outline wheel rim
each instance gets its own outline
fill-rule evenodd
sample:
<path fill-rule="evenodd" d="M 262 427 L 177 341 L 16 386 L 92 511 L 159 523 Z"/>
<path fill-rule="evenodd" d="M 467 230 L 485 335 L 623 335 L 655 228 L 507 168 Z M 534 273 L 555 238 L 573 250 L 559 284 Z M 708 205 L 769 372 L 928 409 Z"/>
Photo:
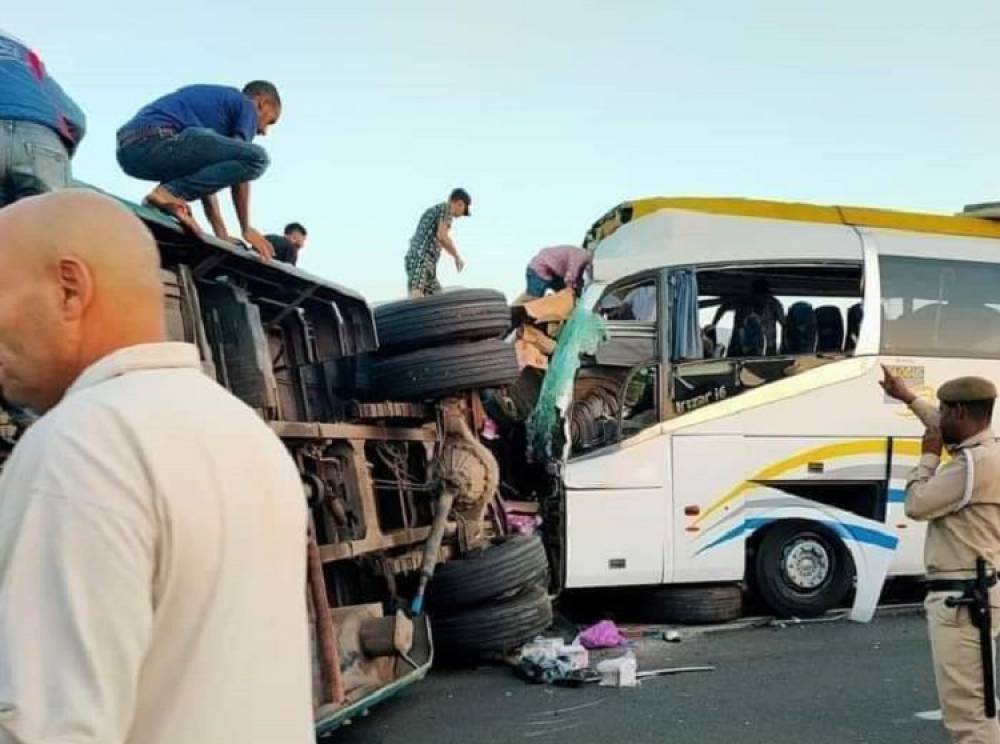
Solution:
<path fill-rule="evenodd" d="M 801 535 L 788 542 L 782 552 L 781 565 L 781 574 L 788 586 L 799 593 L 810 594 L 821 590 L 830 580 L 833 574 L 833 555 L 828 545 L 815 535 Z"/>

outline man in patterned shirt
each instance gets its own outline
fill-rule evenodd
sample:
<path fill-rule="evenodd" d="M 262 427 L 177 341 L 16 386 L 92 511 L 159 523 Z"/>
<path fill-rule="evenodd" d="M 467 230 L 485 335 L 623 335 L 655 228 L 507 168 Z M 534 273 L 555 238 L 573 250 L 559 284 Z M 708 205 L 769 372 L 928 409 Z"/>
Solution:
<path fill-rule="evenodd" d="M 464 262 L 449 234 L 454 217 L 470 216 L 471 197 L 463 188 L 457 188 L 452 191 L 448 201 L 428 208 L 423 214 L 412 238 L 405 259 L 408 292 L 410 297 L 423 297 L 439 293 L 442 288 L 436 277 L 436 269 L 442 248 L 453 257 L 457 269 L 460 273 L 464 267 Z"/>

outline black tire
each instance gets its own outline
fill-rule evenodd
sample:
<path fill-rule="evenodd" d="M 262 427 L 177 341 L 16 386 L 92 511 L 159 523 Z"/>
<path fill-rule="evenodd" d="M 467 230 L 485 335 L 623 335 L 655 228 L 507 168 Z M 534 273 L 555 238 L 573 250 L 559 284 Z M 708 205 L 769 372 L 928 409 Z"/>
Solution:
<path fill-rule="evenodd" d="M 400 351 L 439 346 L 461 341 L 474 341 L 500 337 L 511 327 L 511 312 L 503 294 L 494 290 L 471 289 L 447 292 L 427 297 L 397 301 L 375 308 L 374 312 L 380 347 L 383 351 Z"/>
<path fill-rule="evenodd" d="M 527 366 L 515 382 L 506 388 L 485 391 L 482 400 L 488 414 L 504 431 L 525 421 L 534 409 L 541 391 L 544 372 Z"/>
<path fill-rule="evenodd" d="M 824 528 L 807 521 L 782 521 L 769 528 L 762 537 L 755 550 L 753 583 L 762 600 L 778 617 L 815 617 L 842 603 L 854 584 L 854 567 L 850 554 L 840 539 Z"/>
<path fill-rule="evenodd" d="M 510 598 L 455 612 L 431 614 L 432 628 L 436 647 L 445 658 L 453 660 L 460 658 L 470 660 L 501 655 L 534 638 L 551 625 L 553 617 L 551 601 L 545 591 L 533 586 Z"/>
<path fill-rule="evenodd" d="M 602 437 L 601 421 L 608 420 L 617 422 L 620 406 L 620 395 L 628 374 L 627 370 L 586 369 L 581 371 L 574 384 L 574 394 L 569 416 L 572 447 L 575 452 L 584 452 L 606 443 Z"/>
<path fill-rule="evenodd" d="M 470 554 L 463 558 L 450 561 L 438 566 L 427 591 L 427 602 L 430 610 L 448 610 L 476 605 L 510 593 L 529 585 L 544 585 L 548 575 L 548 564 L 543 544 L 539 537 L 518 535 L 506 538 L 495 544 Z"/>
<path fill-rule="evenodd" d="M 514 407 L 517 420 L 522 421 L 527 419 L 533 411 L 540 395 L 544 378 L 544 372 L 531 367 L 525 367 L 518 379 L 510 388 L 508 393 Z"/>
<path fill-rule="evenodd" d="M 493 339 L 444 347 L 426 349 L 384 359 L 375 363 L 372 369 L 372 384 L 377 393 L 389 400 L 411 400 L 434 399 L 478 389 L 505 386 L 514 382 L 520 374 L 514 346 L 499 340 Z"/>
<path fill-rule="evenodd" d="M 712 624 L 732 621 L 742 616 L 743 608 L 743 597 L 741 586 L 733 585 L 682 585 L 658 587 L 641 590 L 636 596 L 633 606 L 638 618 L 648 622 L 661 622 L 691 624 Z"/>

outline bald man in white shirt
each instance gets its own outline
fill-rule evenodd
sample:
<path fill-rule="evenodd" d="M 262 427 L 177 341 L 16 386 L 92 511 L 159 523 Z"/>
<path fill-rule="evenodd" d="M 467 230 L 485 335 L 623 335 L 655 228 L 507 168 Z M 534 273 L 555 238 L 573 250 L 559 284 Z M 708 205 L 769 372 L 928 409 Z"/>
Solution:
<path fill-rule="evenodd" d="M 0 478 L 0 742 L 98 744 L 307 744 L 312 742 L 309 646 L 305 587 L 306 509 L 296 468 L 281 443 L 254 412 L 202 373 L 196 348 L 166 341 L 158 253 L 150 233 L 133 215 L 112 200 L 92 192 L 69 190 L 24 200 L 0 212 L 0 386 L 12 401 L 42 414 L 17 445 Z"/>

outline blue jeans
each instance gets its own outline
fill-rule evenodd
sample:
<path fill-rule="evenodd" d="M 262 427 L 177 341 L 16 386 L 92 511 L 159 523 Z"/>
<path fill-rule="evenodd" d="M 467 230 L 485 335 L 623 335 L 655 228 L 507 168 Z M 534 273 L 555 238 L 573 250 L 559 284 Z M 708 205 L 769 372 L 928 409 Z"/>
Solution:
<path fill-rule="evenodd" d="M 555 278 L 547 280 L 541 277 L 537 272 L 530 268 L 526 269 L 526 294 L 535 297 L 543 297 L 547 289 L 553 289 L 555 292 L 566 287 L 565 282 L 560 278 Z"/>
<path fill-rule="evenodd" d="M 70 157 L 65 146 L 57 133 L 46 126 L 32 122 L 13 120 L 0 120 L 0 208 L 21 198 L 70 186 Z"/>
<path fill-rule="evenodd" d="M 141 180 L 157 181 L 172 194 L 189 202 L 213 194 L 224 188 L 253 180 L 261 176 L 269 166 L 269 159 L 263 147 L 220 135 L 213 130 L 202 128 L 188 128 L 178 134 L 165 136 L 158 134 L 125 143 L 117 149 L 117 159 L 126 174 Z"/>

